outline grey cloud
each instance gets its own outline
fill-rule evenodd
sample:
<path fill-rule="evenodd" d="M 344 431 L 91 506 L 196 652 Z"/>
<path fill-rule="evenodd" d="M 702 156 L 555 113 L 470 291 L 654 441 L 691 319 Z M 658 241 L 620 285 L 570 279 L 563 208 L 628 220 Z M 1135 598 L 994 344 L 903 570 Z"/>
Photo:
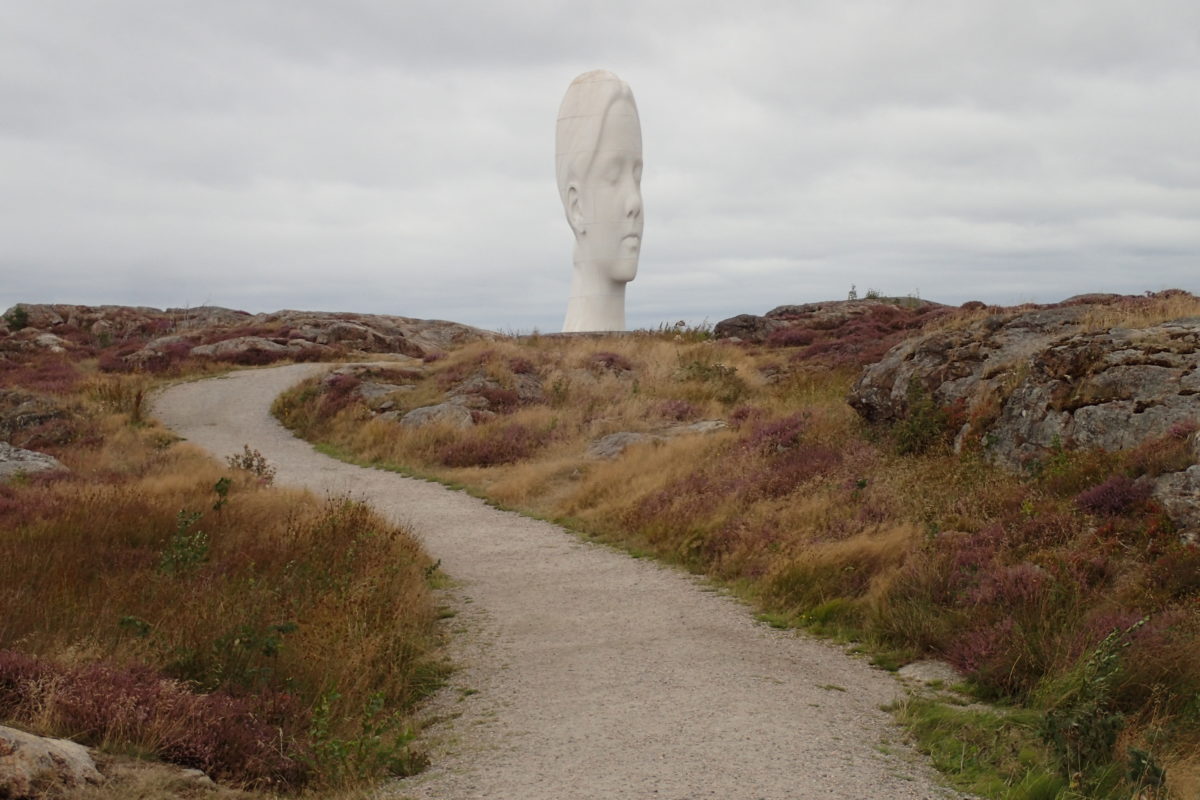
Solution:
<path fill-rule="evenodd" d="M 643 324 L 761 310 L 779 303 L 844 296 L 850 284 L 947 300 L 1047 300 L 1087 290 L 1141 291 L 1175 284 L 1194 289 L 1200 238 L 1200 38 L 1200 7 L 1184 2 L 987 2 L 971 4 L 752 0 L 737 6 L 714 2 L 345 2 L 180 3 L 121 0 L 101 5 L 48 0 L 0 8 L 0 307 L 21 300 L 226 304 L 264 311 L 283 306 L 336 307 L 454 318 L 495 327 L 552 329 L 561 321 L 571 247 L 552 179 L 553 117 L 564 87 L 576 73 L 601 65 L 616 70 L 634 86 L 644 126 L 646 234 L 640 277 L 629 289 L 630 319 Z"/>

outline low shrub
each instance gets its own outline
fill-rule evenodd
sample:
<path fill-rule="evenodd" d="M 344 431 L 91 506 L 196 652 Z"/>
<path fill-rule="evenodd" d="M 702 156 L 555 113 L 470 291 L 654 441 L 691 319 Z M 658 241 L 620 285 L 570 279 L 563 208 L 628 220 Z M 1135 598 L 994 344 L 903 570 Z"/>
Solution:
<path fill-rule="evenodd" d="M 670 399 L 664 401 L 659 404 L 658 409 L 659 414 L 665 419 L 677 421 L 688 421 L 698 418 L 700 414 L 700 410 L 694 405 L 686 400 L 678 399 Z"/>
<path fill-rule="evenodd" d="M 626 357 L 618 353 L 605 351 L 593 353 L 588 359 L 588 365 L 594 369 L 605 370 L 613 372 L 623 372 L 632 371 L 634 367 L 633 363 Z"/>
<path fill-rule="evenodd" d="M 235 697 L 224 690 L 200 695 L 183 684 L 143 666 L 122 667 L 102 662 L 67 667 L 7 649 L 0 651 L 0 717 L 60 732 L 80 742 L 95 745 L 110 743 L 139 747 L 171 763 L 202 770 L 216 780 L 244 787 L 287 789 L 301 786 L 308 777 L 304 763 L 309 754 L 304 741 L 309 716 L 293 696 L 268 689 Z"/>
<path fill-rule="evenodd" d="M 791 347 L 806 346 L 812 344 L 817 335 L 814 331 L 800 327 L 784 327 L 771 332 L 767 339 L 767 344 L 774 347 Z"/>
<path fill-rule="evenodd" d="M 902 455 L 923 453 L 940 442 L 944 442 L 947 436 L 949 420 L 945 411 L 936 404 L 933 397 L 915 378 L 909 385 L 907 392 L 907 405 L 906 416 L 894 426 L 893 431 L 897 452 Z"/>
<path fill-rule="evenodd" d="M 1143 481 L 1137 481 L 1123 475 L 1114 475 L 1107 480 L 1080 493 L 1075 499 L 1076 504 L 1083 510 L 1097 515 L 1114 516 L 1128 513 L 1134 510 L 1150 496 L 1151 486 Z"/>
<path fill-rule="evenodd" d="M 357 390 L 361 384 L 361 379 L 355 375 L 348 373 L 335 373 L 327 378 L 321 385 L 322 389 L 322 397 L 320 407 L 320 414 L 324 417 L 331 418 L 357 400 Z"/>
<path fill-rule="evenodd" d="M 518 408 L 521 404 L 521 398 L 516 391 L 500 387 L 487 386 L 479 390 L 478 394 L 487 401 L 489 409 L 497 413 L 510 413 Z"/>
<path fill-rule="evenodd" d="M 437 459 L 447 467 L 488 467 L 511 463 L 527 458 L 548 443 L 550 436 L 548 431 L 518 422 L 512 422 L 502 425 L 481 427 L 475 435 L 447 443 L 440 451 Z"/>

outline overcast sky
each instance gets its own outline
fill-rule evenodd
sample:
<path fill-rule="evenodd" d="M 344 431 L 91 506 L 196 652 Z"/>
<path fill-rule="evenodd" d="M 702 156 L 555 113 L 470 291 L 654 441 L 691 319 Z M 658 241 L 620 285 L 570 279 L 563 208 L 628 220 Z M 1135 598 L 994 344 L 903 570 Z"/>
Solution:
<path fill-rule="evenodd" d="M 1196 0 L 779 0 L 609 0 L 571 3 L 548 0 L 0 0 L 0 310 L 18 301 L 361 311 L 449 319 L 504 331 L 559 330 L 565 308 L 573 240 L 558 200 L 553 165 L 555 116 L 565 88 L 577 74 L 601 67 L 617 72 L 635 91 L 643 127 L 645 232 L 639 274 L 626 294 L 630 326 L 763 312 L 778 304 L 844 298 L 850 286 L 953 303 L 1051 301 L 1084 291 L 1200 290 L 1200 8 Z"/>

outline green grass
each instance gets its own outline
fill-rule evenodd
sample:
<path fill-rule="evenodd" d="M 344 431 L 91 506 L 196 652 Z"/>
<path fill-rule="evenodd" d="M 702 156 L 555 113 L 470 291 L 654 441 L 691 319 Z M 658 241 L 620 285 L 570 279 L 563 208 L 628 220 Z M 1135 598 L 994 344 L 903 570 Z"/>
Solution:
<path fill-rule="evenodd" d="M 946 776 L 955 788 L 998 800 L 1061 800 L 1082 796 L 1071 792 L 1064 779 L 1055 774 L 1038 734 L 1041 715 L 1031 710 L 984 710 L 955 708 L 930 699 L 911 697 L 892 708 L 901 723 L 910 731 L 919 749 L 930 757 L 936 768 Z"/>

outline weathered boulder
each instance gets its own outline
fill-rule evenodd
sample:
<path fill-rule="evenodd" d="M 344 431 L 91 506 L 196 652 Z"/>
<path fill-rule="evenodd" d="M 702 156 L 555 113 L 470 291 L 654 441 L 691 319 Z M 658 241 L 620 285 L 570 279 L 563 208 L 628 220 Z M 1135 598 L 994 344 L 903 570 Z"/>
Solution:
<path fill-rule="evenodd" d="M 642 432 L 632 432 L 624 431 L 606 435 L 590 442 L 585 452 L 586 457 L 592 459 L 613 459 L 620 455 L 629 447 L 633 445 L 651 442 L 664 442 L 667 437 L 660 435 Z"/>
<path fill-rule="evenodd" d="M 72 346 L 70 342 L 52 333 L 42 333 L 33 338 L 33 342 L 37 347 L 55 353 L 62 353 Z"/>
<path fill-rule="evenodd" d="M 191 354 L 195 356 L 208 357 L 223 360 L 228 360 L 245 356 L 253 352 L 258 352 L 282 358 L 290 354 L 288 347 L 262 337 L 254 336 L 242 336 L 192 348 Z"/>
<path fill-rule="evenodd" d="M 544 398 L 542 383 L 535 373 L 513 373 L 506 383 L 502 383 L 481 368 L 446 391 L 449 398 L 459 398 L 459 402 L 473 408 L 479 408 L 499 412 L 511 411 L 518 406 L 542 402 Z"/>
<path fill-rule="evenodd" d="M 46 454 L 38 452 L 15 447 L 8 443 L 0 441 L 0 482 L 6 481 L 17 475 L 56 470 L 66 470 L 65 466 L 55 458 Z"/>
<path fill-rule="evenodd" d="M 760 316 L 749 314 L 741 314 L 718 322 L 713 329 L 713 336 L 718 339 L 727 338 L 735 338 L 745 341 L 760 342 L 766 339 L 769 334 L 778 329 L 786 326 L 786 322 L 766 316 Z"/>
<path fill-rule="evenodd" d="M 462 403 L 450 401 L 444 403 L 416 408 L 402 415 L 397 415 L 400 424 L 410 427 L 421 427 L 428 424 L 435 423 L 447 424 L 460 428 L 468 428 L 474 425 L 474 420 L 471 409 Z"/>
<path fill-rule="evenodd" d="M 182 335 L 169 335 L 153 339 L 140 349 L 124 357 L 125 362 L 140 367 L 149 367 L 172 358 L 190 354 L 195 344 L 190 338 Z"/>
<path fill-rule="evenodd" d="M 72 417 L 75 412 L 50 398 L 18 389 L 0 389 L 0 440 L 27 447 L 39 443 L 64 444 L 73 437 Z"/>
<path fill-rule="evenodd" d="M 1136 329 L 1077 334 L 1055 343 L 1030 359 L 1028 372 L 1011 391 L 994 428 L 994 457 L 1012 466 L 1038 456 L 1057 443 L 1070 447 L 1094 447 L 1113 451 L 1135 447 L 1146 440 L 1168 434 L 1173 428 L 1200 421 L 1200 318 Z"/>
<path fill-rule="evenodd" d="M 696 422 L 674 425 L 650 432 L 636 432 L 626 431 L 609 434 L 592 441 L 585 450 L 585 457 L 592 459 L 612 459 L 618 457 L 630 446 L 650 442 L 661 443 L 678 436 L 713 433 L 726 429 L 727 425 L 723 420 L 701 420 Z"/>
<path fill-rule="evenodd" d="M 869 421 L 897 421 L 906 417 L 913 391 L 927 393 L 939 407 L 956 408 L 975 423 L 960 430 L 959 447 L 966 434 L 987 435 L 991 457 L 1013 467 L 1056 447 L 1096 447 L 1113 451 L 1133 447 L 1149 438 L 1167 434 L 1173 426 L 1200 419 L 1200 319 L 1180 320 L 1136 329 L 1084 330 L 1087 307 L 1074 306 L 990 316 L 965 326 L 937 331 L 898 345 L 879 362 L 865 369 L 851 391 L 850 404 Z"/>
<path fill-rule="evenodd" d="M 1153 496 L 1159 502 L 1170 517 L 1183 532 L 1185 540 L 1196 544 L 1200 538 L 1200 466 L 1194 465 L 1185 470 L 1160 476 L 1155 482 L 1153 488 Z"/>
<path fill-rule="evenodd" d="M 6 727 L 0 726 L 0 797 L 15 799 L 56 796 L 66 789 L 76 789 L 88 784 L 98 783 L 103 779 L 86 747 L 68 740 L 44 738 Z"/>
<path fill-rule="evenodd" d="M 355 390 L 369 408 L 378 411 L 389 411 L 395 406 L 395 402 L 391 399 L 396 393 L 409 392 L 415 390 L 415 385 L 409 384 L 396 384 L 373 381 L 363 381 Z"/>

